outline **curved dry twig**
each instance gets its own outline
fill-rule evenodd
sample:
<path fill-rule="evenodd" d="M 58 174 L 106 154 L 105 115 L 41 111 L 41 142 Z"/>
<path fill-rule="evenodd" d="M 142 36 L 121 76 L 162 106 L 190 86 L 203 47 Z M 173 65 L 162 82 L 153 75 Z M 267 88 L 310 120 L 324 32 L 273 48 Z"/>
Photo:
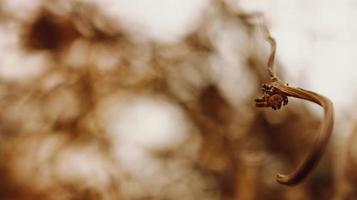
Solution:
<path fill-rule="evenodd" d="M 261 27 L 264 34 L 271 47 L 271 53 L 269 57 L 267 65 L 268 67 L 268 73 L 271 79 L 270 83 L 262 85 L 263 96 L 260 98 L 255 100 L 257 107 L 270 107 L 275 110 L 280 109 L 282 105 L 287 105 L 288 101 L 288 97 L 293 97 L 313 102 L 317 104 L 323 108 L 324 112 L 323 120 L 320 126 L 320 130 L 311 149 L 305 158 L 290 175 L 277 174 L 277 181 L 282 184 L 288 185 L 292 185 L 300 183 L 313 169 L 321 158 L 332 132 L 334 120 L 333 108 L 333 104 L 328 98 L 314 92 L 299 88 L 291 87 L 281 81 L 277 76 L 274 63 L 276 50 L 276 41 L 271 35 L 264 21 L 264 17 L 263 13 L 257 12 L 247 14 L 243 12 L 235 6 L 235 4 L 226 0 L 222 0 L 223 5 L 229 10 L 236 14 L 243 19 L 250 20 L 258 18 L 262 22 L 259 27 Z"/>
<path fill-rule="evenodd" d="M 310 151 L 305 158 L 290 175 L 278 174 L 276 179 L 280 184 L 291 185 L 297 184 L 303 180 L 313 169 L 321 158 L 332 132 L 334 120 L 333 105 L 331 101 L 326 97 L 311 91 L 300 88 L 291 87 L 284 83 L 277 77 L 274 66 L 274 61 L 276 49 L 276 42 L 269 32 L 265 25 L 262 26 L 267 40 L 270 44 L 272 49 L 268 62 L 268 72 L 271 79 L 270 83 L 262 85 L 263 96 L 260 98 L 255 100 L 257 107 L 270 107 L 275 110 L 288 103 L 288 97 L 293 97 L 313 102 L 321 106 L 324 111 L 324 117 L 321 125 L 320 126 L 320 130 Z"/>

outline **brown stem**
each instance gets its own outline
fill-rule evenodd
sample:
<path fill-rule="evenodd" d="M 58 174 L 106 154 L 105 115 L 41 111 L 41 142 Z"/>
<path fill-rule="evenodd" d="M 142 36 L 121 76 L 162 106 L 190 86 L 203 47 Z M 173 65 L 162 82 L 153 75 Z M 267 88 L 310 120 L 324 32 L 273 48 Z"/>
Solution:
<path fill-rule="evenodd" d="M 276 49 L 276 41 L 271 35 L 264 21 L 264 17 L 262 13 L 258 12 L 246 14 L 236 7 L 231 3 L 227 2 L 227 0 L 222 0 L 223 5 L 229 10 L 235 13 L 240 17 L 247 20 L 257 18 L 261 19 L 260 27 L 271 47 L 271 52 L 267 63 L 268 71 L 271 81 L 267 84 L 263 84 L 262 88 L 264 95 L 260 98 L 255 100 L 257 107 L 270 107 L 275 110 L 288 103 L 287 97 L 293 97 L 313 102 L 321 106 L 324 111 L 324 115 L 322 123 L 321 123 L 319 132 L 311 149 L 305 158 L 290 175 L 277 174 L 277 181 L 282 184 L 289 185 L 299 184 L 313 169 L 321 158 L 328 142 L 333 128 L 334 119 L 333 108 L 333 104 L 328 98 L 314 92 L 298 88 L 290 87 L 285 84 L 278 78 L 274 64 Z"/>
<path fill-rule="evenodd" d="M 272 81 L 274 81 L 279 80 L 276 74 L 275 65 L 274 65 L 276 50 L 276 43 L 275 39 L 271 36 L 267 27 L 264 23 L 261 27 L 262 27 L 264 34 L 265 36 L 266 34 L 266 39 L 269 43 L 271 47 L 271 52 L 268 61 L 267 65 L 268 67 L 268 73 Z"/>
<path fill-rule="evenodd" d="M 282 184 L 291 185 L 297 184 L 303 180 L 314 168 L 321 158 L 331 135 L 334 121 L 333 104 L 328 98 L 313 92 L 305 90 L 300 88 L 296 88 L 287 86 L 280 81 L 276 81 L 272 83 L 272 87 L 276 88 L 276 92 L 282 95 L 289 96 L 302 99 L 313 102 L 321 106 L 324 111 L 324 115 L 322 123 L 321 123 L 318 135 L 316 137 L 311 149 L 304 159 L 290 175 L 284 175 L 279 173 L 277 176 L 277 181 Z"/>
<path fill-rule="evenodd" d="M 276 43 L 274 39 L 270 34 L 266 26 L 263 24 L 263 28 L 267 41 L 270 43 L 272 50 L 267 64 L 268 68 L 268 73 L 271 79 L 271 82 L 267 84 L 263 84 L 263 88 L 262 88 L 264 95 L 261 99 L 255 99 L 257 107 L 271 107 L 276 110 L 280 108 L 282 104 L 286 105 L 288 101 L 286 97 L 293 97 L 313 102 L 321 106 L 324 111 L 324 116 L 319 132 L 311 149 L 305 158 L 290 175 L 278 174 L 276 179 L 279 183 L 287 185 L 292 185 L 300 183 L 315 167 L 322 156 L 332 132 L 334 120 L 333 105 L 331 101 L 326 97 L 311 91 L 299 88 L 290 87 L 282 82 L 277 76 L 275 70 L 274 63 L 276 48 Z"/>

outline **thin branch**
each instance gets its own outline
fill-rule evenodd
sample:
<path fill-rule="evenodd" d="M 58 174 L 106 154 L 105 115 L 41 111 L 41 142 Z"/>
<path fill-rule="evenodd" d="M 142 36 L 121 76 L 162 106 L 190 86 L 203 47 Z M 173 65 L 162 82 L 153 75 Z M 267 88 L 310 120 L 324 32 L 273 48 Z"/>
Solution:
<path fill-rule="evenodd" d="M 322 123 L 321 123 L 319 132 L 311 149 L 304 159 L 290 175 L 284 175 L 279 173 L 277 176 L 277 181 L 282 184 L 289 185 L 299 184 L 315 167 L 321 158 L 331 135 L 334 121 L 333 106 L 332 102 L 326 97 L 311 91 L 300 88 L 291 87 L 284 83 L 277 77 L 274 65 L 275 54 L 276 50 L 276 42 L 269 32 L 265 25 L 263 25 L 263 29 L 266 35 L 266 40 L 270 43 L 272 51 L 267 64 L 268 69 L 268 73 L 271 79 L 270 83 L 262 85 L 263 96 L 260 98 L 255 100 L 257 107 L 270 107 L 275 110 L 280 108 L 282 104 L 285 105 L 288 103 L 288 97 L 293 97 L 313 102 L 322 107 L 324 111 L 324 115 Z"/>
<path fill-rule="evenodd" d="M 266 25 L 264 24 L 261 25 L 261 26 L 263 30 L 265 37 L 266 35 L 266 40 L 268 41 L 271 47 L 271 53 L 269 57 L 267 65 L 268 67 L 268 73 L 272 81 L 274 81 L 279 80 L 276 74 L 275 64 L 274 63 L 276 51 L 276 41 L 271 35 Z"/>
<path fill-rule="evenodd" d="M 333 108 L 333 104 L 328 98 L 314 92 L 300 88 L 290 87 L 282 82 L 277 75 L 274 62 L 277 45 L 275 40 L 271 35 L 266 25 L 264 18 L 264 14 L 260 12 L 245 13 L 240 10 L 233 1 L 227 0 L 221 0 L 222 4 L 230 11 L 234 13 L 239 17 L 248 21 L 254 19 L 258 18 L 260 22 L 259 26 L 262 30 L 266 40 L 271 45 L 271 52 L 267 64 L 268 71 L 271 81 L 267 84 L 262 85 L 263 96 L 260 98 L 255 100 L 257 107 L 270 107 L 275 110 L 280 109 L 282 105 L 288 105 L 288 97 L 293 97 L 313 102 L 322 107 L 324 111 L 324 115 L 322 123 L 321 123 L 319 132 L 311 149 L 304 159 L 290 175 L 284 175 L 279 173 L 277 176 L 277 181 L 282 184 L 289 185 L 299 184 L 314 168 L 321 158 L 325 149 L 332 132 L 334 120 Z"/>

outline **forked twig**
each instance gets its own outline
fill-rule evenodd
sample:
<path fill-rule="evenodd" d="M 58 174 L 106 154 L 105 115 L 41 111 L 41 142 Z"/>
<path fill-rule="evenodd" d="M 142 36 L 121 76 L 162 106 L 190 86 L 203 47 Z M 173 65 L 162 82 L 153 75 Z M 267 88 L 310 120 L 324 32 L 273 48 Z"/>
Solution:
<path fill-rule="evenodd" d="M 262 27 L 267 39 L 271 46 L 271 53 L 267 64 L 268 68 L 268 72 L 271 80 L 268 84 L 263 84 L 262 87 L 263 96 L 260 98 L 255 100 L 257 107 L 270 107 L 275 110 L 280 109 L 282 104 L 285 105 L 288 103 L 288 97 L 293 97 L 313 102 L 321 106 L 324 111 L 324 115 L 322 123 L 321 123 L 319 132 L 311 149 L 305 158 L 290 175 L 285 175 L 279 173 L 276 178 L 279 183 L 287 185 L 292 185 L 300 183 L 314 168 L 322 156 L 332 132 L 334 119 L 333 108 L 332 102 L 326 97 L 311 91 L 300 88 L 291 87 L 281 81 L 276 74 L 274 63 L 276 48 L 276 43 L 274 38 L 270 34 L 264 23 Z"/>
<path fill-rule="evenodd" d="M 221 0 L 222 4 L 226 7 L 226 9 L 234 13 L 242 19 L 248 19 L 260 18 L 263 22 L 260 27 L 261 27 L 271 47 L 271 53 L 267 62 L 268 71 L 271 81 L 268 83 L 262 85 L 263 96 L 260 98 L 255 100 L 257 107 L 270 107 L 276 110 L 281 108 L 282 104 L 287 105 L 288 101 L 288 97 L 293 97 L 313 102 L 322 107 L 324 111 L 324 115 L 322 123 L 321 123 L 319 132 L 311 149 L 304 159 L 291 174 L 287 175 L 281 174 L 279 173 L 276 178 L 279 183 L 287 185 L 292 185 L 300 183 L 314 168 L 322 156 L 332 132 L 334 120 L 333 105 L 331 101 L 326 97 L 311 91 L 300 88 L 291 87 L 281 81 L 277 76 L 274 63 L 276 50 L 276 41 L 271 35 L 264 21 L 264 15 L 259 12 L 250 13 L 248 14 L 243 12 L 237 7 L 236 7 L 234 2 L 229 0 Z"/>

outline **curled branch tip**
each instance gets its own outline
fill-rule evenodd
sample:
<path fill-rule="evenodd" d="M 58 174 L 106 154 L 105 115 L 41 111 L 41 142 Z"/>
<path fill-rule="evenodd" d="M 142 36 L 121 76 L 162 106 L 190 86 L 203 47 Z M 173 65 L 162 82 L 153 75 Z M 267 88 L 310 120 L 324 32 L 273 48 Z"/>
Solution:
<path fill-rule="evenodd" d="M 280 109 L 282 105 L 288 105 L 288 97 L 293 97 L 313 102 L 322 107 L 324 111 L 324 115 L 322 123 L 321 123 L 319 132 L 315 139 L 313 145 L 303 161 L 300 162 L 295 170 L 291 174 L 287 175 L 281 174 L 279 173 L 276 178 L 277 182 L 286 185 L 294 185 L 299 183 L 307 177 L 317 164 L 321 158 L 326 147 L 332 131 L 334 122 L 333 105 L 331 101 L 328 98 L 314 92 L 299 88 L 291 87 L 281 81 L 276 74 L 274 66 L 274 62 L 276 49 L 276 43 L 274 38 L 270 34 L 266 26 L 263 24 L 263 30 L 267 40 L 271 46 L 271 53 L 267 64 L 268 68 L 268 73 L 271 80 L 269 83 L 263 84 L 261 89 L 264 95 L 261 98 L 255 99 L 256 107 L 270 107 L 275 110 Z"/>

